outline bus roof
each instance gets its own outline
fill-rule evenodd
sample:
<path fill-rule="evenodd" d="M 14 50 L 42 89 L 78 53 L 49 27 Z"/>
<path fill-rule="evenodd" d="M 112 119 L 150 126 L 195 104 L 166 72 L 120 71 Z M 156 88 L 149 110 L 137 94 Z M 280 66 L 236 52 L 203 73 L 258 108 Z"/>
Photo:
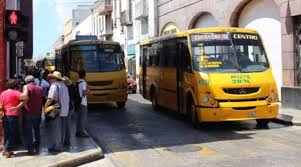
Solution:
<path fill-rule="evenodd" d="M 250 33 L 257 33 L 257 31 L 255 30 L 247 29 L 243 28 L 229 27 L 211 27 L 209 28 L 202 28 L 192 29 L 175 33 L 175 34 L 168 35 L 154 38 L 140 41 L 140 45 L 145 45 L 156 42 L 156 41 L 165 40 L 171 39 L 179 37 L 185 37 L 189 35 L 189 34 L 198 33 L 211 33 L 228 32 L 233 32 Z"/>
<path fill-rule="evenodd" d="M 96 40 L 72 40 L 70 41 L 66 44 L 60 48 L 55 50 L 61 50 L 62 48 L 66 48 L 68 46 L 83 45 L 99 44 L 109 44 L 116 45 L 120 45 L 120 43 L 112 41 Z"/>

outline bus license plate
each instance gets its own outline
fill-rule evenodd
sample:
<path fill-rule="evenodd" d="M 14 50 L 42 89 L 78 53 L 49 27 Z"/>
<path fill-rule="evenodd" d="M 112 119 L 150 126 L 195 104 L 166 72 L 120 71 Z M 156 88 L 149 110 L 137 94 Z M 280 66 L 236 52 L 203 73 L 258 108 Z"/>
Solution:
<path fill-rule="evenodd" d="M 248 115 L 249 118 L 253 118 L 256 117 L 256 112 L 249 112 Z"/>

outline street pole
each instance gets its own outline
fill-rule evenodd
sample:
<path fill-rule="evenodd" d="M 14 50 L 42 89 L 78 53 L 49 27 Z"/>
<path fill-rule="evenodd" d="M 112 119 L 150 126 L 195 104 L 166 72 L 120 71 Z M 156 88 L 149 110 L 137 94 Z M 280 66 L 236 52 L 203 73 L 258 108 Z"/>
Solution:
<path fill-rule="evenodd" d="M 0 91 L 1 93 L 4 89 L 5 82 L 6 78 L 6 43 L 4 37 L 4 22 L 5 4 L 5 0 L 0 0 Z"/>
<path fill-rule="evenodd" d="M 6 43 L 4 37 L 4 22 L 5 4 L 5 0 L 0 0 L 0 94 L 4 89 L 5 82 L 6 76 Z M 3 148 L 4 139 L 3 137 L 4 135 L 3 130 L 2 123 L 0 123 L 0 153 Z"/>

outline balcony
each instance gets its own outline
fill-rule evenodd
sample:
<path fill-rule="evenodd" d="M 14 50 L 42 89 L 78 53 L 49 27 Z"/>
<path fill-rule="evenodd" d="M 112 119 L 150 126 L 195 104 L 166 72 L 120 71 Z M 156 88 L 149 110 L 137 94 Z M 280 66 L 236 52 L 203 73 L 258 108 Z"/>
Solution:
<path fill-rule="evenodd" d="M 132 20 L 132 14 L 130 10 L 126 10 L 122 12 L 121 13 L 121 25 L 124 26 L 132 25 L 133 21 Z"/>
<path fill-rule="evenodd" d="M 138 20 L 142 20 L 147 18 L 148 16 L 149 11 L 148 4 L 147 0 L 139 0 L 141 1 L 137 1 L 139 2 L 135 4 L 136 13 L 135 15 L 135 19 Z"/>
<path fill-rule="evenodd" d="M 112 13 L 113 9 L 113 7 L 112 0 L 102 0 L 97 10 L 99 15 L 110 15 Z"/>

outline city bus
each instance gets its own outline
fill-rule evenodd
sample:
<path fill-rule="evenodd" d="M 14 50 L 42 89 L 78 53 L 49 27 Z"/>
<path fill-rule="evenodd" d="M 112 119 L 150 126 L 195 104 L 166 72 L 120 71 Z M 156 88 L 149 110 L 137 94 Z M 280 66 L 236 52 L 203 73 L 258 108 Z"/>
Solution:
<path fill-rule="evenodd" d="M 70 77 L 74 84 L 78 81 L 79 77 L 77 73 L 80 70 L 85 70 L 87 74 L 86 76 L 86 80 L 88 84 L 90 92 L 88 96 L 88 103 L 96 103 L 115 102 L 119 108 L 123 108 L 125 105 L 128 97 L 127 90 L 127 79 L 124 61 L 124 54 L 121 47 L 119 43 L 115 42 L 106 41 L 102 41 L 95 39 L 93 40 L 74 40 L 65 45 L 60 49 L 56 50 L 56 70 L 60 71 L 65 75 Z"/>
<path fill-rule="evenodd" d="M 55 70 L 55 58 L 53 57 L 46 57 L 44 60 L 44 68 L 48 70 L 50 72 L 56 71 Z"/>
<path fill-rule="evenodd" d="M 187 115 L 191 120 L 194 127 L 200 127 L 202 123 L 209 122 L 238 121 L 247 120 L 257 120 L 257 126 L 267 126 L 271 119 L 276 117 L 278 113 L 279 103 L 279 98 L 276 85 L 264 46 L 260 36 L 256 31 L 247 29 L 235 28 L 201 28 L 174 33 L 174 34 L 140 42 L 141 51 L 139 83 L 141 93 L 143 97 L 151 101 L 155 111 L 161 107 Z"/>

